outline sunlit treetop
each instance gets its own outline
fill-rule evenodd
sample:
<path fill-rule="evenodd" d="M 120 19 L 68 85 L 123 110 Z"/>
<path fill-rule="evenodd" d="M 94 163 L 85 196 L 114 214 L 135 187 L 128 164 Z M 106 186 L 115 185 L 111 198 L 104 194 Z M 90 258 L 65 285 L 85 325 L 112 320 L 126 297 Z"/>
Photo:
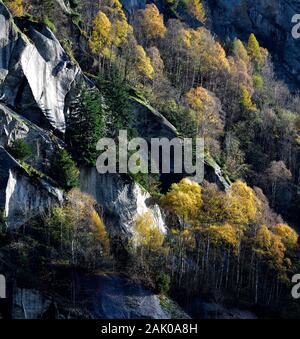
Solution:
<path fill-rule="evenodd" d="M 137 12 L 136 17 L 137 25 L 141 30 L 144 36 L 144 39 L 150 40 L 154 39 L 163 38 L 166 32 L 166 27 L 165 27 L 163 15 L 161 15 L 157 7 L 153 4 L 147 4 L 145 10 L 141 10 Z"/>
<path fill-rule="evenodd" d="M 244 226 L 250 222 L 255 220 L 257 215 L 259 201 L 254 192 L 247 184 L 241 181 L 236 181 L 227 192 L 226 203 L 226 210 L 228 214 L 228 220 L 233 224 Z"/>
<path fill-rule="evenodd" d="M 5 5 L 7 5 L 9 9 L 15 17 L 16 16 L 22 16 L 24 15 L 24 11 L 23 0 L 4 0 Z"/>
<path fill-rule="evenodd" d="M 186 222 L 192 222 L 196 218 L 199 211 L 202 205 L 202 190 L 199 184 L 193 182 L 188 179 L 183 179 L 180 183 L 172 185 L 170 191 L 163 197 L 161 201 L 163 206 L 180 217 Z"/>
<path fill-rule="evenodd" d="M 250 59 L 247 50 L 244 45 L 242 41 L 238 39 L 235 39 L 233 43 L 233 52 L 234 56 L 243 61 L 248 65 L 250 61 Z"/>
<path fill-rule="evenodd" d="M 102 55 L 104 57 L 109 57 L 111 45 L 112 45 L 112 37 L 111 35 L 112 25 L 109 19 L 104 12 L 100 11 L 99 11 L 95 18 L 93 22 L 93 25 L 92 36 L 90 40 L 90 47 L 93 52 L 94 53 Z"/>
<path fill-rule="evenodd" d="M 202 0 L 185 0 L 186 7 L 188 12 L 198 20 L 203 23 L 205 23 L 206 19 L 206 15 L 205 10 L 201 1 Z"/>

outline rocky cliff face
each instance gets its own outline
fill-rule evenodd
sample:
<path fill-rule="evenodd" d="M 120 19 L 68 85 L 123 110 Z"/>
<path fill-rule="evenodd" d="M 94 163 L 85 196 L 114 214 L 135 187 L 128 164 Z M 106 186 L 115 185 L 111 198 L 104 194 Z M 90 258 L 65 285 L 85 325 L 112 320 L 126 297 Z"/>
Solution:
<path fill-rule="evenodd" d="M 23 139 L 33 150 L 33 156 L 27 161 L 36 169 L 43 172 L 49 159 L 60 149 L 64 147 L 64 143 L 60 138 L 64 134 L 66 127 L 66 117 L 71 99 L 73 86 L 85 78 L 79 67 L 72 62 L 52 32 L 46 26 L 19 19 L 16 24 L 5 6 L 0 2 L 0 20 L 1 26 L 0 39 L 0 143 L 3 147 L 10 146 L 16 139 Z M 132 222 L 137 215 L 150 211 L 160 228 L 165 231 L 165 227 L 160 209 L 157 205 L 152 204 L 150 195 L 145 192 L 131 181 L 125 181 L 119 177 L 107 176 L 101 176 L 96 173 L 96 169 L 83 169 L 81 175 L 81 184 L 83 191 L 91 194 L 104 209 L 106 220 L 112 233 L 125 232 L 130 232 Z M 55 199 L 45 193 L 45 189 L 40 196 L 30 186 L 31 179 L 15 173 L 15 164 L 11 167 L 6 159 L 5 178 L 2 182 L 2 193 L 9 192 L 2 200 L 2 204 L 6 211 L 6 215 L 12 228 L 15 219 L 15 227 L 20 226 L 23 214 L 35 216 L 37 212 L 50 208 L 53 201 L 61 201 L 62 196 L 58 189 L 49 185 L 50 195 L 54 192 Z M 136 128 L 141 137 L 154 138 L 162 137 L 171 138 L 177 137 L 177 131 L 162 115 L 136 97 L 132 103 L 132 109 L 135 114 Z M 224 188 L 227 180 L 223 180 L 221 173 L 207 162 L 207 173 Z M 134 11 L 145 5 L 135 1 L 130 1 L 124 6 L 130 11 Z M 18 201 L 22 198 L 24 202 L 18 207 Z M 20 209 L 25 211 L 17 218 Z M 10 156 L 6 151 L 5 156 L 12 160 Z M 64 2 L 59 1 L 59 5 L 63 6 Z M 67 2 L 64 11 L 68 11 Z M 44 187 L 44 181 L 40 185 Z M 35 195 L 36 199 L 32 200 Z"/>
<path fill-rule="evenodd" d="M 23 167 L 5 151 L 1 145 L 0 147 L 0 160 L 1 164 L 0 173 L 0 204 L 3 208 L 8 227 L 12 229 L 16 229 L 25 224 L 33 218 L 42 214 L 50 210 L 53 205 L 61 203 L 63 200 L 63 192 L 52 186 L 47 180 L 40 178 L 30 176 Z"/>
<path fill-rule="evenodd" d="M 83 76 L 79 67 L 73 64 L 52 32 L 45 26 L 20 20 L 17 27 L 5 6 L 0 2 L 0 22 L 1 26 L 0 37 L 0 145 L 4 147 L 9 146 L 16 140 L 21 139 L 33 149 L 33 155 L 28 161 L 34 168 L 43 171 L 46 164 L 56 152 L 64 146 L 64 142 L 54 135 L 51 131 L 60 136 L 65 132 L 66 125 L 65 118 L 68 112 L 68 104 L 72 86 L 82 80 Z M 61 202 L 63 198 L 62 193 L 48 182 L 40 178 L 33 179 L 28 175 L 23 167 L 8 154 L 6 150 L 1 147 L 1 174 L 0 179 L 1 207 L 4 211 L 9 227 L 16 228 L 27 222 L 30 218 L 49 210 L 53 204 Z M 126 233 L 130 232 L 130 226 L 135 216 L 150 211 L 153 215 L 159 227 L 165 232 L 165 228 L 160 209 L 156 204 L 149 209 L 147 205 L 151 197 L 131 181 L 127 182 L 122 181 L 119 177 L 101 176 L 97 174 L 96 169 L 87 169 L 82 171 L 82 189 L 95 197 L 99 204 L 103 206 L 106 219 L 113 233 L 121 232 Z M 172 125 L 157 114 L 152 114 L 161 128 L 173 129 Z"/>
<path fill-rule="evenodd" d="M 92 195 L 103 208 L 103 215 L 106 225 L 109 229 L 110 233 L 114 236 L 122 234 L 124 235 L 131 234 L 133 224 L 136 218 L 147 213 L 151 214 L 160 230 L 165 233 L 166 231 L 166 227 L 160 209 L 157 204 L 155 204 L 148 193 L 142 190 L 140 186 L 134 183 L 130 179 L 126 179 L 118 175 L 111 174 L 101 175 L 97 172 L 96 168 L 86 168 L 81 170 L 81 190 Z"/>
<path fill-rule="evenodd" d="M 22 113 L 26 117 L 34 123 L 57 130 L 63 133 L 65 130 L 65 115 L 68 109 L 66 102 L 66 97 L 70 90 L 73 82 L 79 73 L 79 69 L 70 62 L 66 54 L 58 41 L 49 29 L 44 26 L 31 24 L 21 28 L 26 29 L 27 37 L 17 28 L 10 15 L 3 5 L 0 5 L 0 20 L 4 28 L 1 32 L 0 46 L 1 50 L 1 74 L 0 95 L 1 101 L 12 107 L 17 107 Z"/>
<path fill-rule="evenodd" d="M 95 276 L 83 277 L 79 277 L 78 294 L 78 300 L 85 300 L 82 304 L 72 308 L 67 305 L 61 300 L 33 289 L 16 289 L 13 298 L 13 319 L 47 319 L 51 312 L 51 317 L 57 319 L 77 318 L 81 319 L 85 318 L 92 319 L 189 319 L 190 317 L 174 302 L 167 298 L 162 299 L 157 295 L 152 292 L 141 285 L 133 282 L 121 276 L 100 274 Z"/>

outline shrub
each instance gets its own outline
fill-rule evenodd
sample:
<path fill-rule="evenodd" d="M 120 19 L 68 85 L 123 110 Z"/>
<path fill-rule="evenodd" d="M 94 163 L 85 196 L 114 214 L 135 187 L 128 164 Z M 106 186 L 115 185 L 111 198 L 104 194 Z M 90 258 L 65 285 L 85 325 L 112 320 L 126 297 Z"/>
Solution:
<path fill-rule="evenodd" d="M 158 293 L 162 294 L 166 294 L 169 292 L 170 288 L 170 281 L 171 283 L 170 277 L 169 275 L 164 273 L 159 273 L 156 279 L 156 289 Z"/>
<path fill-rule="evenodd" d="M 47 236 L 52 247 L 58 251 L 56 259 L 61 260 L 68 264 L 87 269 L 94 270 L 101 262 L 103 258 L 108 256 L 110 248 L 108 235 L 104 224 L 102 220 L 95 209 L 96 203 L 94 199 L 87 194 L 81 192 L 77 189 L 73 189 L 68 193 L 66 201 L 61 207 L 54 208 L 51 215 L 45 219 L 45 229 L 49 232 Z"/>
<path fill-rule="evenodd" d="M 52 178 L 58 182 L 63 188 L 70 189 L 75 187 L 79 185 L 79 171 L 71 157 L 66 150 L 62 150 L 57 155 L 56 153 L 52 160 L 51 173 Z"/>
<path fill-rule="evenodd" d="M 5 222 L 4 211 L 2 210 L 0 210 L 0 245 L 1 243 L 1 242 L 5 240 L 7 233 L 7 227 Z"/>
<path fill-rule="evenodd" d="M 20 139 L 18 139 L 13 142 L 11 146 L 7 146 L 6 148 L 9 153 L 15 158 L 19 160 L 26 160 L 30 157 L 32 156 L 33 152 L 30 146 L 25 143 L 24 140 Z"/>
<path fill-rule="evenodd" d="M 57 29 L 54 23 L 47 17 L 45 17 L 43 21 L 44 24 L 54 33 L 58 32 L 57 31 Z"/>

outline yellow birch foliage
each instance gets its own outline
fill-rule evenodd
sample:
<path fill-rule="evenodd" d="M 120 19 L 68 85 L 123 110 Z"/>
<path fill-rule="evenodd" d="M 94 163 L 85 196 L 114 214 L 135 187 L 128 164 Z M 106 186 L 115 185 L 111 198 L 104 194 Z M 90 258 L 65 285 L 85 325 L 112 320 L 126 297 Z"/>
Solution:
<path fill-rule="evenodd" d="M 215 245 L 223 244 L 231 246 L 234 251 L 236 252 L 238 248 L 239 242 L 238 235 L 236 229 L 232 226 L 227 223 L 221 226 L 217 225 L 210 225 L 206 231 L 210 235 L 210 239 L 215 243 Z"/>
<path fill-rule="evenodd" d="M 265 225 L 262 225 L 257 232 L 255 239 L 255 246 L 254 250 L 257 255 L 263 258 L 270 268 L 278 270 L 280 272 L 284 273 L 285 269 L 284 265 L 288 263 L 284 261 L 285 257 L 285 252 L 286 250 L 284 245 L 282 242 L 280 237 L 271 232 L 269 228 Z"/>
<path fill-rule="evenodd" d="M 185 96 L 186 101 L 190 108 L 194 111 L 196 120 L 197 120 L 199 129 L 199 134 L 206 137 L 213 131 L 221 131 L 222 127 L 222 122 L 220 118 L 219 113 L 221 109 L 221 105 L 218 102 L 217 98 L 211 93 L 202 87 L 192 88 Z"/>
<path fill-rule="evenodd" d="M 155 251 L 162 247 L 164 240 L 164 234 L 161 232 L 156 224 L 152 214 L 149 212 L 137 217 L 134 224 L 133 229 L 135 241 L 137 245 L 141 245 L 147 248 L 147 249 Z"/>
<path fill-rule="evenodd" d="M 287 249 L 291 250 L 295 249 L 298 243 L 298 235 L 296 231 L 292 229 L 289 225 L 283 224 L 278 224 L 274 226 L 273 231 L 276 235 L 280 237 L 283 243 L 286 247 Z"/>
<path fill-rule="evenodd" d="M 24 14 L 23 0 L 4 0 L 4 2 L 7 6 L 14 16 L 23 16 Z"/>
<path fill-rule="evenodd" d="M 92 36 L 90 42 L 90 47 L 93 53 L 101 55 L 103 57 L 109 57 L 112 44 L 112 34 L 111 36 L 112 25 L 109 19 L 103 11 L 99 11 L 95 18 L 93 22 Z"/>
<path fill-rule="evenodd" d="M 226 214 L 225 205 L 226 197 L 225 193 L 220 191 L 216 185 L 211 184 L 204 186 L 202 196 L 203 204 L 199 213 L 198 219 L 200 226 L 204 226 L 215 223 L 222 224 L 226 219 Z"/>
<path fill-rule="evenodd" d="M 257 213 L 259 204 L 259 200 L 256 196 L 254 191 L 244 183 L 240 181 L 236 181 L 231 187 L 228 191 L 226 195 L 226 201 L 225 206 L 228 217 L 228 221 L 232 224 L 243 226 L 247 225 L 251 221 L 255 220 Z"/>
<path fill-rule="evenodd" d="M 93 226 L 94 226 L 98 233 L 99 239 L 102 245 L 104 253 L 107 255 L 109 254 L 110 245 L 109 241 L 109 237 L 104 224 L 98 213 L 97 214 L 96 210 L 93 210 L 91 216 L 90 215 Z"/>
<path fill-rule="evenodd" d="M 155 39 L 162 38 L 165 36 L 166 30 L 164 23 L 163 15 L 161 15 L 158 9 L 155 4 L 147 4 L 145 10 L 138 11 L 137 18 L 138 23 L 141 28 L 146 39 Z"/>
<path fill-rule="evenodd" d="M 241 96 L 240 103 L 243 110 L 247 112 L 256 112 L 257 110 L 255 103 L 253 103 L 251 94 L 248 89 L 244 86 L 242 84 L 241 89 Z"/>
<path fill-rule="evenodd" d="M 184 33 L 183 36 L 186 48 L 190 49 L 191 54 L 196 61 L 198 60 L 200 71 L 206 74 L 212 73 L 225 72 L 229 72 L 230 69 L 227 57 L 225 51 L 219 42 L 215 41 L 213 37 L 209 31 L 202 27 L 196 30 L 192 29 L 184 29 Z"/>
<path fill-rule="evenodd" d="M 137 70 L 140 75 L 144 76 L 150 80 L 152 80 L 154 71 L 152 66 L 150 58 L 147 55 L 144 49 L 141 45 L 137 45 L 136 47 L 135 56 L 135 65 Z"/>
<path fill-rule="evenodd" d="M 202 190 L 199 184 L 191 181 L 188 179 L 183 179 L 180 183 L 171 185 L 171 189 L 161 200 L 162 205 L 167 209 L 174 213 L 180 217 L 186 222 L 194 222 L 196 219 L 200 209 L 202 205 Z"/>
<path fill-rule="evenodd" d="M 128 34 L 132 32 L 132 28 L 128 22 L 121 3 L 119 0 L 105 0 L 101 2 L 101 7 L 100 7 L 103 11 L 108 17 L 112 24 L 111 29 L 111 35 L 114 46 L 118 47 L 126 42 Z"/>
<path fill-rule="evenodd" d="M 201 0 L 186 0 L 185 3 L 186 3 L 187 11 L 198 20 L 203 23 L 205 23 L 206 19 L 206 16 L 204 8 L 202 3 Z"/>

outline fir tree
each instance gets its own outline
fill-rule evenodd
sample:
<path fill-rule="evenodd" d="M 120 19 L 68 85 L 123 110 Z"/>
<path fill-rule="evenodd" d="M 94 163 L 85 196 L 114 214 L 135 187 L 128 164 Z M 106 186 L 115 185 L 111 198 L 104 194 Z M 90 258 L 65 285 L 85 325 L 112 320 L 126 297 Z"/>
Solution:
<path fill-rule="evenodd" d="M 106 117 L 104 101 L 102 96 L 98 90 L 94 89 L 88 88 L 86 84 L 81 84 L 79 87 L 77 96 L 71 105 L 68 119 L 66 137 L 69 148 L 72 155 L 79 165 L 95 165 L 98 154 L 96 147 L 97 143 L 101 137 L 103 137 L 105 133 L 106 123 Z"/>

